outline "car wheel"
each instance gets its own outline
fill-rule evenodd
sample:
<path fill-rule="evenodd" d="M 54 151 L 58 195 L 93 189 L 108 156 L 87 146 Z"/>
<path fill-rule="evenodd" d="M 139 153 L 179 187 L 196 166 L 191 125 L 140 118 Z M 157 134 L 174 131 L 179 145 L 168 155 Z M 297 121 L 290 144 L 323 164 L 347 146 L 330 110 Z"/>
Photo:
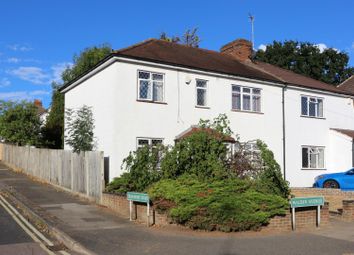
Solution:
<path fill-rule="evenodd" d="M 333 180 L 328 180 L 324 182 L 323 187 L 324 188 L 326 188 L 339 189 L 339 185 L 337 181 Z"/>

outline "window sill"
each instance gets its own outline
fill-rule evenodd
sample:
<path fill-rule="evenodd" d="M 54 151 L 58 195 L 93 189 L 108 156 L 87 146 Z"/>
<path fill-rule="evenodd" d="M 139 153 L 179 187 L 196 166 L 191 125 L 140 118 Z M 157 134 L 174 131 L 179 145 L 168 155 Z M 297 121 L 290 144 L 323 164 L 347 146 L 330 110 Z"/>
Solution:
<path fill-rule="evenodd" d="M 252 114 L 258 114 L 262 115 L 265 113 L 261 112 L 249 111 L 239 110 L 231 109 L 232 112 L 249 113 Z"/>
<path fill-rule="evenodd" d="M 137 99 L 136 101 L 138 102 L 149 103 L 156 104 L 160 104 L 167 105 L 167 103 L 165 102 L 154 101 L 148 100 Z"/>
<path fill-rule="evenodd" d="M 301 170 L 319 170 L 324 171 L 328 169 L 324 168 L 301 168 Z"/>
<path fill-rule="evenodd" d="M 320 119 L 324 120 L 327 118 L 323 117 L 317 117 L 304 115 L 300 115 L 300 117 L 314 119 Z"/>
<path fill-rule="evenodd" d="M 206 109 L 210 109 L 210 107 L 206 106 L 200 106 L 196 105 L 195 108 Z"/>

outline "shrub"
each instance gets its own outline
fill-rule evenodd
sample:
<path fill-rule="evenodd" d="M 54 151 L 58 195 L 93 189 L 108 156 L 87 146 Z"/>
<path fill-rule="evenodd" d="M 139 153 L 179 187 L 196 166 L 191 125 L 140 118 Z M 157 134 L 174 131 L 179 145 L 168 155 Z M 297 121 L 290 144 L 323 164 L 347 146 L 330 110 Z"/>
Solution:
<path fill-rule="evenodd" d="M 221 180 L 210 182 L 200 181 L 195 175 L 184 175 L 175 180 L 168 179 L 162 180 L 152 186 L 148 191 L 149 195 L 153 201 L 154 205 L 157 210 L 167 211 L 171 218 L 177 223 L 185 225 L 195 229 L 215 230 L 219 230 L 227 232 L 234 231 L 239 231 L 251 229 L 257 229 L 268 222 L 270 218 L 276 215 L 285 214 L 285 210 L 288 206 L 287 200 L 279 196 L 267 193 L 258 192 L 254 187 L 253 182 L 248 180 L 232 179 Z"/>
<path fill-rule="evenodd" d="M 127 172 L 120 176 L 116 178 L 107 186 L 106 191 L 118 193 L 124 193 L 128 191 L 136 191 L 140 192 L 145 190 L 151 184 L 158 181 L 162 177 L 159 164 L 160 164 L 161 158 L 166 153 L 167 148 L 162 145 L 156 147 L 146 146 L 140 148 L 136 151 L 130 153 L 128 157 L 124 159 L 122 168 L 124 168 Z"/>
<path fill-rule="evenodd" d="M 258 186 L 257 190 L 265 192 L 278 195 L 288 199 L 290 192 L 289 183 L 284 179 L 281 172 L 281 168 L 274 158 L 274 155 L 272 151 L 268 149 L 267 145 L 263 141 L 258 140 L 257 145 L 260 151 L 262 161 L 263 165 L 263 169 L 260 172 L 257 179 Z"/>
<path fill-rule="evenodd" d="M 161 162 L 161 169 L 164 178 L 170 178 L 174 179 L 184 174 L 193 174 L 201 179 L 216 178 L 220 179 L 226 177 L 227 174 L 225 162 L 226 162 L 227 149 L 223 142 L 222 137 L 218 138 L 213 135 L 202 129 L 194 133 L 178 142 L 166 155 Z"/>

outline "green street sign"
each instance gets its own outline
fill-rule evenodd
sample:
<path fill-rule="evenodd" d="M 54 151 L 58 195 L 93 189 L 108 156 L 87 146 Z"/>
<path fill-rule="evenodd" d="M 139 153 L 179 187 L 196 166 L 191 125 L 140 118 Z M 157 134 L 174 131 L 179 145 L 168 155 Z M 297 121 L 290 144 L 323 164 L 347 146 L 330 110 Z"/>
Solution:
<path fill-rule="evenodd" d="M 324 204 L 324 197 L 294 197 L 296 198 L 292 198 L 290 201 L 291 208 L 307 207 L 316 206 L 323 206 Z"/>
<path fill-rule="evenodd" d="M 144 193 L 132 192 L 127 192 L 127 200 L 139 202 L 145 203 L 149 203 L 149 198 L 148 194 Z"/>

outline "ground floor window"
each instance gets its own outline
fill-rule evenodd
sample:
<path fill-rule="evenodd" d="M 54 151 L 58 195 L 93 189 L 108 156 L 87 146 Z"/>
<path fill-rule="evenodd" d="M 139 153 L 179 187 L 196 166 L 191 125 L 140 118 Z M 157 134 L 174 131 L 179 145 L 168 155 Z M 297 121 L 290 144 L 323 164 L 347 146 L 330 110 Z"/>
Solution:
<path fill-rule="evenodd" d="M 144 138 L 141 137 L 137 138 L 137 149 L 143 147 L 147 145 L 152 147 L 156 147 L 158 145 L 163 143 L 163 139 L 161 138 Z"/>
<path fill-rule="evenodd" d="M 316 146 L 302 146 L 302 168 L 307 169 L 322 169 L 325 167 L 324 156 L 324 147 Z"/>

